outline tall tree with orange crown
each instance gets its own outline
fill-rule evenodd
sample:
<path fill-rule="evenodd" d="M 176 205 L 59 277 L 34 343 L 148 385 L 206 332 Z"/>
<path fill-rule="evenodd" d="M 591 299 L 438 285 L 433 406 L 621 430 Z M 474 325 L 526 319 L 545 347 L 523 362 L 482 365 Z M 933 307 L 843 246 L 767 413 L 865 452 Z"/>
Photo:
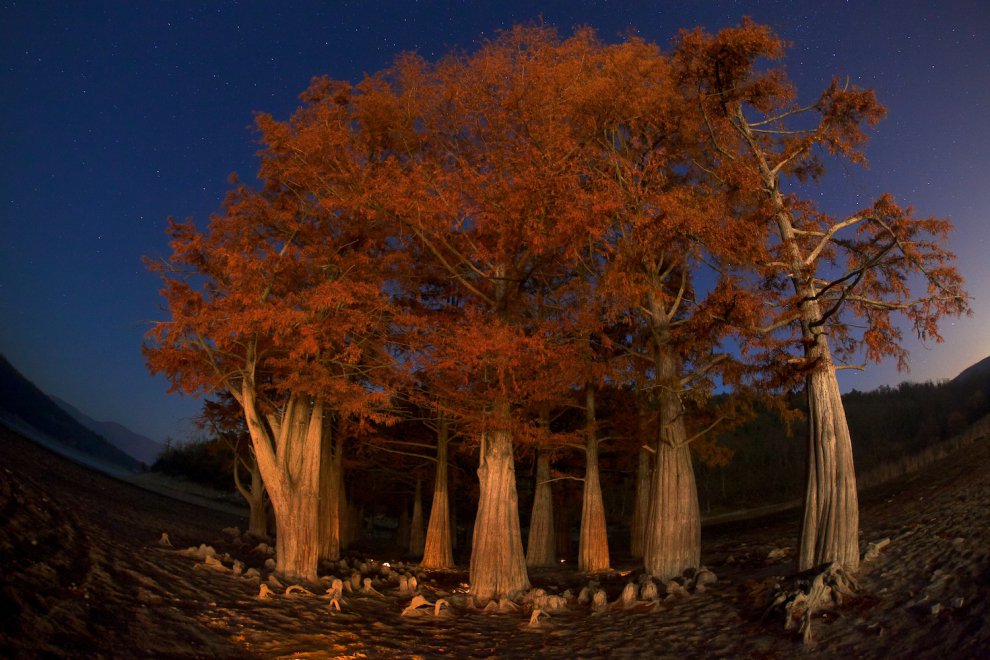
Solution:
<path fill-rule="evenodd" d="M 150 369 L 170 377 L 174 389 L 193 394 L 227 389 L 243 408 L 259 467 L 276 515 L 277 572 L 289 579 L 316 580 L 317 557 L 335 558 L 339 551 L 339 454 L 343 437 L 329 437 L 339 422 L 388 421 L 383 374 L 389 373 L 390 354 L 382 344 L 391 321 L 391 298 L 385 290 L 391 254 L 365 204 L 384 174 L 365 132 L 359 130 L 354 117 L 360 114 L 349 86 L 320 80 L 304 96 L 304 105 L 289 122 L 281 123 L 261 114 L 258 121 L 264 146 L 260 175 L 265 187 L 257 192 L 238 185 L 204 233 L 189 223 L 171 223 L 171 258 L 150 265 L 163 276 L 170 319 L 154 326 L 144 348 Z M 316 121 L 325 128 L 318 136 L 310 130 Z"/>
<path fill-rule="evenodd" d="M 706 156 L 699 156 L 712 187 L 732 194 L 735 219 L 758 223 L 766 257 L 752 264 L 754 276 L 748 318 L 745 330 L 765 357 L 769 384 L 780 385 L 803 381 L 808 404 L 807 482 L 798 566 L 802 570 L 833 562 L 854 571 L 859 565 L 857 493 L 851 441 L 835 372 L 859 360 L 876 361 L 893 356 L 901 369 L 908 364 L 896 315 L 900 315 L 920 338 L 940 341 L 937 324 L 943 316 L 967 313 L 967 298 L 945 242 L 952 225 L 945 219 L 918 217 L 885 195 L 863 209 L 839 217 L 823 211 L 797 185 L 821 176 L 825 157 L 864 165 L 867 131 L 886 113 L 873 92 L 835 81 L 813 102 L 802 106 L 779 61 L 784 55 L 784 43 L 768 28 L 748 21 L 710 36 L 701 29 L 680 34 L 674 56 L 679 88 L 705 125 Z"/>

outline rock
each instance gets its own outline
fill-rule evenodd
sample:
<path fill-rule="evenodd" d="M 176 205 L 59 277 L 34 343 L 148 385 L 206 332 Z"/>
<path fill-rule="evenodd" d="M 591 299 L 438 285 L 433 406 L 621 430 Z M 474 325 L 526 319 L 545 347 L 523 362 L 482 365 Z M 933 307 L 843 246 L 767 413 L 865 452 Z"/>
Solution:
<path fill-rule="evenodd" d="M 959 609 L 963 607 L 965 600 L 963 597 L 954 597 L 950 602 L 951 607 L 955 609 Z"/>
<path fill-rule="evenodd" d="M 716 575 L 710 570 L 706 568 L 702 568 L 695 576 L 695 591 L 703 591 L 710 585 L 717 583 L 718 579 Z"/>
<path fill-rule="evenodd" d="M 656 584 L 652 579 L 643 584 L 640 594 L 640 600 L 647 601 L 657 601 L 659 597 L 658 589 Z"/>
<path fill-rule="evenodd" d="M 767 561 L 776 561 L 781 560 L 785 558 L 789 555 L 790 551 L 788 548 L 777 548 L 770 551 L 767 556 Z"/>
<path fill-rule="evenodd" d="M 267 570 L 274 571 L 277 565 L 274 559 L 269 558 L 265 561 L 264 565 Z"/>
<path fill-rule="evenodd" d="M 237 526 L 224 528 L 223 527 L 222 532 L 236 539 L 236 538 L 240 537 L 241 533 L 238 527 Z"/>
<path fill-rule="evenodd" d="M 258 594 L 257 598 L 262 599 L 268 599 L 273 598 L 274 594 L 268 586 L 267 584 L 263 583 L 260 586 L 259 594 Z"/>
<path fill-rule="evenodd" d="M 174 547 L 167 532 L 163 532 L 161 537 L 158 542 L 159 545 L 165 547 L 170 547 L 168 548 Z"/>

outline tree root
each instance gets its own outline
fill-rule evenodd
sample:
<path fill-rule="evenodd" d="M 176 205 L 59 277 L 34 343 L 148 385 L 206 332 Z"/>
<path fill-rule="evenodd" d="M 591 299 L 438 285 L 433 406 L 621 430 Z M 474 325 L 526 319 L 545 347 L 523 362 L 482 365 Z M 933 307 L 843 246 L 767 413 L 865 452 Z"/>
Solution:
<path fill-rule="evenodd" d="M 862 561 L 864 563 L 872 562 L 878 558 L 881 551 L 885 549 L 891 542 L 889 537 L 876 542 L 870 543 L 868 546 L 866 551 L 863 556 Z"/>
<path fill-rule="evenodd" d="M 421 595 L 415 595 L 408 606 L 402 611 L 401 616 L 420 616 L 431 613 L 428 608 L 433 607 L 432 616 L 439 617 L 445 607 L 449 612 L 449 603 L 444 599 L 438 599 L 435 604 L 429 602 Z"/>
<path fill-rule="evenodd" d="M 785 617 L 785 631 L 797 628 L 805 645 L 813 645 L 812 623 L 816 614 L 840 606 L 845 598 L 853 595 L 857 587 L 853 577 L 839 566 L 833 564 L 814 576 L 810 584 L 799 584 L 797 589 L 778 592 L 768 611 L 782 610 Z"/>

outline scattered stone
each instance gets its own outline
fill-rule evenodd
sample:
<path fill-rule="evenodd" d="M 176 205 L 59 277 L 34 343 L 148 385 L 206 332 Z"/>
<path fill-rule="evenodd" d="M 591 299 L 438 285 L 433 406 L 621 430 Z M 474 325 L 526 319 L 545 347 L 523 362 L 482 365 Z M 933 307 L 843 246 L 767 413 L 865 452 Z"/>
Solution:
<path fill-rule="evenodd" d="M 275 596 L 271 590 L 266 583 L 261 583 L 259 593 L 257 598 L 262 599 L 269 599 Z"/>
<path fill-rule="evenodd" d="M 267 544 L 267 543 L 261 542 L 251 552 L 264 555 L 274 555 L 276 550 Z"/>
<path fill-rule="evenodd" d="M 231 527 L 223 528 L 222 532 L 236 539 L 240 537 L 241 533 L 238 527 L 233 526 Z"/>
<path fill-rule="evenodd" d="M 640 596 L 640 600 L 647 601 L 657 601 L 659 597 L 658 589 L 656 583 L 651 579 L 644 583 L 641 589 Z"/>
<path fill-rule="evenodd" d="M 955 609 L 959 609 L 963 607 L 965 600 L 963 597 L 954 597 L 950 602 L 951 607 Z"/>
<path fill-rule="evenodd" d="M 695 591 L 699 591 L 704 592 L 708 585 L 716 584 L 718 580 L 717 576 L 710 570 L 706 568 L 702 568 L 696 573 L 694 580 L 694 585 Z"/>
<path fill-rule="evenodd" d="M 781 560 L 786 558 L 790 552 L 790 548 L 777 548 L 770 551 L 767 556 L 767 561 L 769 562 Z"/>
<path fill-rule="evenodd" d="M 216 552 L 213 547 L 202 544 L 198 548 L 193 546 L 179 552 L 179 554 L 196 558 L 205 561 L 206 557 L 216 557 Z"/>
<path fill-rule="evenodd" d="M 170 548 L 174 547 L 167 532 L 163 532 L 161 537 L 157 543 L 161 546 Z"/>
<path fill-rule="evenodd" d="M 272 571 L 276 569 L 277 565 L 274 559 L 269 558 L 265 561 L 264 565 L 267 570 Z"/>

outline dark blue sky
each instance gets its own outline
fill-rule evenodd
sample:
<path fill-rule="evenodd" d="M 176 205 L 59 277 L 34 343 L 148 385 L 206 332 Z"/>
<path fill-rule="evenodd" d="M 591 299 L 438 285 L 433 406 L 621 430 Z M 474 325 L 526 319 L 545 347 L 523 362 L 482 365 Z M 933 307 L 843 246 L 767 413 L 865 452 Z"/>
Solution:
<path fill-rule="evenodd" d="M 150 321 L 163 317 L 156 278 L 144 270 L 140 257 L 166 255 L 166 216 L 191 217 L 203 222 L 220 206 L 231 170 L 249 179 L 256 169 L 252 114 L 261 110 L 285 119 L 313 75 L 353 80 L 384 67 L 401 51 L 414 50 L 431 59 L 455 47 L 466 49 L 497 30 L 539 18 L 567 33 L 576 25 L 592 25 L 609 41 L 631 30 L 665 45 L 679 28 L 702 25 L 713 31 L 749 16 L 773 26 L 794 45 L 786 63 L 804 98 L 813 99 L 835 73 L 876 90 L 890 112 L 870 145 L 871 169 L 835 169 L 821 190 L 823 207 L 836 213 L 857 210 L 883 190 L 927 213 L 951 217 L 958 227 L 952 243 L 974 299 L 975 316 L 945 326 L 946 345 L 921 346 L 912 340 L 912 373 L 902 376 L 890 364 L 841 375 L 844 388 L 868 389 L 884 383 L 950 377 L 990 353 L 990 264 L 990 3 L 985 0 L 930 2 L 895 1 L 729 2 L 512 2 L 115 2 L 0 1 L 0 224 L 0 351 L 46 392 L 63 398 L 98 419 L 112 419 L 157 439 L 186 436 L 199 403 L 167 392 L 166 382 L 148 375 L 139 349 Z"/>

